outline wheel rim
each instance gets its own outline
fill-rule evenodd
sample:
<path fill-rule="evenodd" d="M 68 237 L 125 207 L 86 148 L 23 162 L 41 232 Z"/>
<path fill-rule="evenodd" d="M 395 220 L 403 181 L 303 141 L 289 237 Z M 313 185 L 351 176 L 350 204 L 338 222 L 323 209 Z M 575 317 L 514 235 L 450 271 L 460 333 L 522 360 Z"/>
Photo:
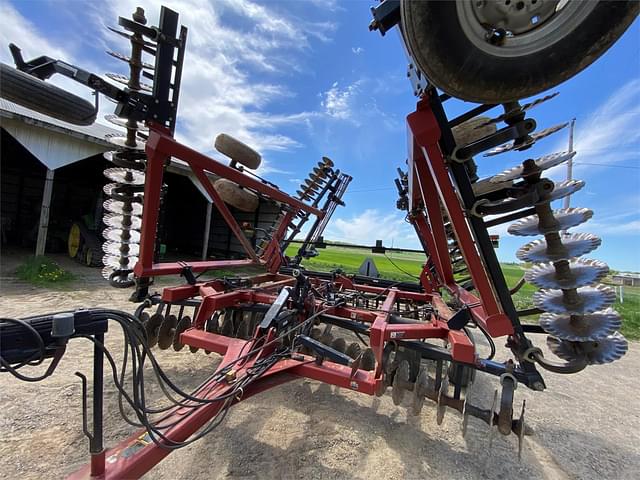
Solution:
<path fill-rule="evenodd" d="M 470 41 L 478 48 L 489 54 L 500 57 L 516 57 L 529 55 L 544 49 L 556 43 L 578 27 L 599 2 L 568 0 L 476 0 L 456 2 L 457 15 L 462 29 Z"/>
<path fill-rule="evenodd" d="M 80 229 L 78 225 L 74 223 L 71 228 L 69 233 L 68 242 L 68 253 L 71 258 L 75 258 L 78 254 L 79 251 L 81 238 Z"/>

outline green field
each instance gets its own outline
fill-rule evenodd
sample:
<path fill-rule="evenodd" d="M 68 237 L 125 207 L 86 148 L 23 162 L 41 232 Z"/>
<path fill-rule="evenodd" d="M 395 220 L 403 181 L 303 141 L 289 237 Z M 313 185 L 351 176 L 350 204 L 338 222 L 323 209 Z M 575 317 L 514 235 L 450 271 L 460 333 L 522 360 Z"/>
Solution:
<path fill-rule="evenodd" d="M 381 276 L 392 280 L 415 281 L 421 271 L 425 258 L 422 254 L 407 252 L 389 252 L 385 255 L 370 253 L 365 250 L 350 248 L 346 246 L 330 246 L 325 249 L 318 249 L 319 256 L 302 262 L 304 266 L 309 269 L 323 271 L 329 271 L 340 268 L 347 273 L 357 273 L 360 266 L 367 256 L 373 258 Z M 636 340 L 640 339 L 640 287 L 624 287 L 624 303 L 617 299 L 614 308 L 623 316 L 623 327 L 622 332 L 627 338 Z M 529 284 L 525 284 L 513 297 L 516 308 L 521 309 L 532 307 L 531 296 L 537 289 Z M 501 264 L 508 286 L 513 287 L 522 276 L 524 272 L 523 267 L 517 264 Z M 287 249 L 287 255 L 295 256 L 299 245 L 294 244 Z M 529 317 L 531 321 L 536 317 Z"/>

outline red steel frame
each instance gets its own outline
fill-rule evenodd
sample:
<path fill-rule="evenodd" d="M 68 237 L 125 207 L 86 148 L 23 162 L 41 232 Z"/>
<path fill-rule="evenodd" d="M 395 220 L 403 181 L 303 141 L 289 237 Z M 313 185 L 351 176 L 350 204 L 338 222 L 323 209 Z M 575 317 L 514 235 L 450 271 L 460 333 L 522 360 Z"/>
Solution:
<path fill-rule="evenodd" d="M 151 125 L 147 146 L 148 164 L 145 191 L 140 258 L 133 272 L 139 277 L 180 273 L 186 265 L 196 272 L 210 269 L 259 264 L 266 267 L 267 273 L 250 278 L 251 287 L 227 291 L 223 281 L 215 280 L 163 289 L 162 301 L 170 304 L 198 297 L 202 298 L 192 327 L 181 334 L 182 343 L 224 355 L 219 369 L 236 360 L 242 353 L 259 347 L 257 332 L 253 339 L 246 341 L 204 331 L 205 322 L 217 311 L 247 304 L 273 304 L 281 288 L 296 283 L 295 277 L 276 273 L 283 261 L 279 246 L 290 220 L 300 210 L 322 216 L 321 211 L 178 143 L 161 127 Z M 374 310 L 344 306 L 328 307 L 317 299 L 315 307 L 328 314 L 369 324 L 370 345 L 376 358 L 375 371 L 356 370 L 328 361 L 320 362 L 310 356 L 299 354 L 280 361 L 250 385 L 236 403 L 260 392 L 300 377 L 308 378 L 371 395 L 375 394 L 382 382 L 382 356 L 386 342 L 415 339 L 443 339 L 448 343 L 452 360 L 473 365 L 477 361 L 474 345 L 463 331 L 449 329 L 446 322 L 453 314 L 436 291 L 443 286 L 467 305 L 476 322 L 494 337 L 514 333 L 511 322 L 501 309 L 477 250 L 467 220 L 448 173 L 446 162 L 439 148 L 440 128 L 427 102 L 420 102 L 416 111 L 408 116 L 411 213 L 409 217 L 425 250 L 436 269 L 435 274 L 425 267 L 420 278 L 424 293 L 354 283 L 350 278 L 338 274 L 331 283 L 342 290 L 371 293 L 384 298 L 381 308 Z M 164 164 L 172 156 L 187 162 L 245 248 L 250 259 L 195 262 L 153 263 L 153 253 Z M 237 223 L 210 183 L 204 172 L 210 172 L 257 191 L 291 207 L 262 257 L 258 258 L 244 237 Z M 71 478 L 138 478 L 172 451 L 151 441 L 143 429 L 108 451 L 94 457 L 90 465 L 75 473 Z M 182 418 L 180 407 L 167 413 L 167 420 L 180 419 L 165 435 L 173 441 L 184 441 L 196 432 L 222 408 L 222 401 L 201 406 L 192 415 Z M 474 296 L 456 284 L 449 255 L 440 201 L 446 210 L 479 296 Z M 404 324 L 390 323 L 391 312 L 397 300 L 429 303 L 434 311 L 429 322 Z M 229 383 L 219 381 L 204 386 L 205 398 L 214 398 L 233 388 Z M 259 358 L 271 353 L 263 347 L 256 356 L 237 368 L 237 374 L 241 374 Z M 317 288 L 330 281 L 311 277 Z M 269 330 L 267 339 L 274 337 L 275 331 Z"/>
<path fill-rule="evenodd" d="M 276 271 L 279 266 L 278 261 L 274 264 L 271 258 L 273 248 L 268 249 L 262 258 L 258 258 L 229 209 L 214 188 L 206 172 L 231 180 L 239 185 L 256 191 L 288 206 L 296 212 L 301 210 L 320 217 L 324 215 L 322 211 L 236 170 L 177 142 L 171 135 L 170 131 L 156 124 L 150 124 L 149 138 L 146 145 L 147 163 L 139 260 L 134 269 L 136 277 L 145 277 L 180 274 L 187 265 L 193 272 L 253 265 L 268 265 L 271 271 Z M 185 161 L 189 166 L 211 198 L 234 234 L 243 247 L 249 259 L 243 260 L 227 260 L 165 263 L 154 263 L 154 251 L 160 204 L 160 199 L 164 168 L 167 163 L 172 157 Z M 285 227 L 289 224 L 282 222 Z"/>

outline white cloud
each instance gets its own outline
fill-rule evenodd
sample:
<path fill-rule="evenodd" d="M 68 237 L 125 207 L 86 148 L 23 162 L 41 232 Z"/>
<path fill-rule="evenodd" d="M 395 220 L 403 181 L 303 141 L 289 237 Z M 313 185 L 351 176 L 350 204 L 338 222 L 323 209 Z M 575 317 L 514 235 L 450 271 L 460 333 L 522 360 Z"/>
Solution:
<path fill-rule="evenodd" d="M 404 221 L 401 213 L 393 214 L 384 214 L 376 209 L 367 209 L 361 213 L 346 219 L 340 218 L 335 218 L 330 222 L 325 235 L 327 239 L 359 244 L 373 244 L 375 240 L 382 240 L 385 246 L 406 246 L 415 242 L 415 235 L 411 226 Z"/>
<path fill-rule="evenodd" d="M 599 170 L 599 166 L 594 164 L 613 164 L 629 160 L 640 160 L 640 103 L 640 79 L 633 79 L 625 84 L 615 92 L 595 110 L 585 118 L 578 118 L 576 123 L 574 145 L 577 152 L 574 162 L 575 167 L 590 172 Z M 565 171 L 566 166 L 558 166 L 549 171 L 550 175 Z M 566 140 L 562 141 L 553 151 L 560 151 L 566 149 Z"/>
<path fill-rule="evenodd" d="M 200 151 L 211 152 L 215 136 L 223 132 L 234 136 L 263 154 L 263 163 L 257 173 L 283 172 L 270 164 L 268 152 L 294 149 L 302 146 L 296 139 L 280 131 L 282 127 L 305 123 L 318 112 L 269 113 L 269 108 L 274 102 L 295 96 L 284 84 L 284 79 L 294 71 L 299 71 L 314 40 L 327 41 L 337 26 L 333 23 L 315 19 L 311 21 L 295 17 L 247 0 L 223 0 L 212 2 L 193 0 L 169 0 L 163 3 L 180 14 L 180 22 L 189 28 L 178 113 L 177 138 Z M 106 4 L 109 10 L 105 13 L 103 5 L 94 5 L 93 19 L 96 24 L 133 12 L 139 0 L 116 0 Z M 160 4 L 151 3 L 145 12 L 150 25 L 155 25 L 159 16 Z M 104 41 L 112 45 L 119 41 L 121 51 L 128 51 L 128 42 L 105 32 Z"/>
<path fill-rule="evenodd" d="M 360 47 L 352 47 L 351 49 L 354 54 L 358 55 L 364 52 L 364 48 Z"/>
<path fill-rule="evenodd" d="M 338 82 L 334 82 L 329 90 L 321 94 L 321 105 L 324 109 L 324 113 L 329 116 L 337 119 L 354 121 L 353 116 L 354 100 L 359 91 L 362 80 L 359 80 L 343 88 L 340 87 Z"/>

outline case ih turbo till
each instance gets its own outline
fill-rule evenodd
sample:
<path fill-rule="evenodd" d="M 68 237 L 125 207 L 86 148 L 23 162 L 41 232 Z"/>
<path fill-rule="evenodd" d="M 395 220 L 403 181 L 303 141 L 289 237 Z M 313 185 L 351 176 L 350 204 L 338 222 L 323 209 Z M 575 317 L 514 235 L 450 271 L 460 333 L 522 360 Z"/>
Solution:
<path fill-rule="evenodd" d="M 315 167 L 294 198 L 250 171 L 260 164 L 260 154 L 226 134 L 216 138 L 216 148 L 232 160 L 228 166 L 193 150 L 173 139 L 187 30 L 178 26 L 178 14 L 163 7 L 157 27 L 148 27 L 142 8 L 111 30 L 131 41 L 130 56 L 109 52 L 129 65 L 129 75 L 106 74 L 123 89 L 87 71 L 44 56 L 25 63 L 17 46 L 11 46 L 17 69 L 2 64 L 2 96 L 73 124 L 91 124 L 98 108 L 43 81 L 55 73 L 66 75 L 117 102 L 116 111 L 108 120 L 127 129 L 125 134 L 110 139 L 119 148 L 104 155 L 116 166 L 104 171 L 110 182 L 105 187 L 104 275 L 115 287 L 136 287 L 131 300 L 141 303 L 134 314 L 96 308 L 0 321 L 1 369 L 23 380 L 39 381 L 53 373 L 71 338 L 84 338 L 94 343 L 91 422 L 85 407 L 83 428 L 90 441 L 91 463 L 71 477 L 138 478 L 174 450 L 202 438 L 222 422 L 232 405 L 269 388 L 304 377 L 370 395 L 382 395 L 389 389 L 395 404 L 410 396 L 410 413 L 418 416 L 426 398 L 436 403 L 439 424 L 448 408 L 461 413 L 463 434 L 471 416 L 489 425 L 490 434 L 516 435 L 520 452 L 526 429 L 524 402 L 514 410 L 514 393 L 518 384 L 536 391 L 546 389 L 540 368 L 559 373 L 576 373 L 589 365 L 612 362 L 626 353 L 627 342 L 618 331 L 622 320 L 611 307 L 615 293 L 599 283 L 609 269 L 603 262 L 581 258 L 601 244 L 598 236 L 566 232 L 593 216 L 588 208 L 551 209 L 551 202 L 578 191 L 585 183 L 573 180 L 556 183 L 544 177 L 544 171 L 569 160 L 576 152 L 559 152 L 536 159 L 523 157 L 521 164 L 484 180 L 477 178 L 474 157 L 524 150 L 566 125 L 539 130 L 528 112 L 556 94 L 525 103 L 518 101 L 562 82 L 593 61 L 619 37 L 638 14 L 637 2 L 467 2 L 386 1 L 374 8 L 371 28 L 384 33 L 397 23 L 409 62 L 408 76 L 419 99 L 415 111 L 406 117 L 409 136 L 407 168 L 396 181 L 400 196 L 398 205 L 414 228 L 428 258 L 417 283 L 304 270 L 302 260 L 314 255 L 322 233 L 351 180 L 326 157 Z M 171 157 L 187 163 L 242 246 L 246 259 L 162 263 L 156 258 L 164 190 L 163 174 Z M 531 265 L 524 279 L 538 287 L 532 310 L 516 310 L 486 228 L 509 222 L 511 235 L 542 236 L 519 249 L 516 256 Z M 218 368 L 196 389 L 187 393 L 165 376 L 152 348 L 213 352 L 223 356 Z M 102 440 L 104 359 L 119 393 L 123 419 L 141 430 L 108 450 Z M 261 199 L 276 203 L 281 211 L 272 228 L 249 235 L 248 227 L 237 222 L 227 204 L 244 211 Z M 467 402 L 476 372 L 500 377 L 500 386 L 487 410 Z M 118 366 L 103 342 L 110 320 L 121 327 L 126 338 L 125 361 Z M 251 266 L 263 267 L 263 274 L 202 280 L 202 272 Z M 455 97 L 480 103 L 459 117 L 447 118 L 443 104 Z M 150 295 L 153 276 L 180 275 L 184 283 Z M 285 257 L 284 250 L 309 220 L 314 219 L 295 259 Z M 150 404 L 145 395 L 145 374 L 161 386 L 167 401 Z M 558 53 L 560 66 L 551 61 L 542 78 L 534 63 L 545 61 L 549 48 Z M 47 372 L 31 378 L 23 371 L 52 357 Z M 507 342 L 510 358 L 496 359 L 495 338 Z M 474 336 L 484 337 L 492 352 L 485 359 L 476 348 Z M 551 356 L 532 344 L 533 335 L 545 335 Z M 539 324 L 521 323 L 521 318 L 539 314 Z M 467 64 L 457 57 L 467 49 L 474 54 Z M 476 77 L 464 70 L 480 61 Z M 453 34 L 460 44 L 441 47 Z M 85 403 L 88 380 L 79 372 L 82 381 Z M 509 75 L 495 76 L 498 63 Z M 494 118 L 482 115 L 501 108 Z"/>

